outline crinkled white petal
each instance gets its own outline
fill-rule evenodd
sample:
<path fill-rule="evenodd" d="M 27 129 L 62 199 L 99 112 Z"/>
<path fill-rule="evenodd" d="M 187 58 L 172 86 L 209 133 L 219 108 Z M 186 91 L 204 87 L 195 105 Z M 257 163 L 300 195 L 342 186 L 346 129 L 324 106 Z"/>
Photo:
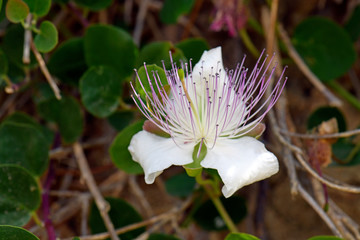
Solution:
<path fill-rule="evenodd" d="M 193 79 L 196 83 L 196 81 L 204 82 L 202 78 L 204 77 L 208 78 L 210 74 L 211 75 L 215 75 L 215 73 L 219 73 L 220 71 L 220 76 L 219 80 L 223 83 L 225 79 L 226 73 L 225 75 L 225 70 L 223 64 L 222 56 L 221 47 L 217 47 L 203 53 L 200 60 L 199 61 L 194 67 L 192 71 L 193 75 Z M 201 78 L 199 74 L 199 73 L 202 73 Z"/>
<path fill-rule="evenodd" d="M 157 176 L 161 174 L 164 169 L 168 168 L 172 165 L 183 165 L 188 164 L 193 162 L 192 155 L 193 150 L 194 146 L 191 144 L 186 144 L 179 147 L 174 142 L 171 138 L 167 138 L 161 137 L 143 130 L 134 135 L 131 140 L 130 144 L 128 148 L 132 156 L 133 160 L 139 163 L 142 167 L 144 171 L 145 175 L 145 182 L 148 184 L 152 184 Z"/>
<path fill-rule="evenodd" d="M 239 189 L 254 182 L 262 180 L 269 177 L 278 172 L 279 166 L 276 156 L 272 153 L 266 150 L 264 144 L 252 137 L 245 136 L 238 139 L 227 139 L 218 141 L 213 149 L 208 149 L 207 155 L 201 163 L 204 168 L 211 168 L 217 170 L 224 184 L 222 191 L 225 197 L 229 197 Z"/>

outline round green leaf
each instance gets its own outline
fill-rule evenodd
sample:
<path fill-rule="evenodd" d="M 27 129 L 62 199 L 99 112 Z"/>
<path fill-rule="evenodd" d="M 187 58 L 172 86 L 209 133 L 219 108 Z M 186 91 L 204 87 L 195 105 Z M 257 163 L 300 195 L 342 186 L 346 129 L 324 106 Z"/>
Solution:
<path fill-rule="evenodd" d="M 205 39 L 201 38 L 190 38 L 182 41 L 176 44 L 175 46 L 181 50 L 184 54 L 186 58 L 190 60 L 191 59 L 193 63 L 198 63 L 204 51 L 209 49 L 209 46 Z"/>
<path fill-rule="evenodd" d="M 1 79 L 1 75 L 6 75 L 8 72 L 9 67 L 8 65 L 8 61 L 6 56 L 2 49 L 0 49 L 0 77 Z"/>
<path fill-rule="evenodd" d="M 77 84 L 83 73 L 87 70 L 87 66 L 85 61 L 84 50 L 84 42 L 83 38 L 71 38 L 60 45 L 52 54 L 47 65 L 50 72 L 54 75 L 58 77 L 62 82 L 67 83 Z"/>
<path fill-rule="evenodd" d="M 178 1 L 170 0 L 165 0 L 163 7 L 160 12 L 160 18 L 163 23 L 170 24 L 174 24 L 176 23 L 179 16 L 190 12 L 195 1 L 193 0 L 176 0 Z"/>
<path fill-rule="evenodd" d="M 11 122 L 24 125 L 28 125 L 30 127 L 34 127 L 42 133 L 48 144 L 48 146 L 49 150 L 53 142 L 54 134 L 47 128 L 41 125 L 32 118 L 31 117 L 24 113 L 18 112 L 16 112 L 6 118 L 5 121 L 7 122 Z"/>
<path fill-rule="evenodd" d="M 5 225 L 1 225 L 0 228 L 0 239 L 3 240 L 38 240 L 40 239 L 30 232 L 22 228 L 14 226 Z"/>
<path fill-rule="evenodd" d="M 40 176 L 46 170 L 48 163 L 48 158 L 49 144 L 42 131 L 30 124 L 26 124 L 13 121 L 4 121 L 0 126 L 0 164 L 16 164 L 22 166 L 36 176 Z"/>
<path fill-rule="evenodd" d="M 24 2 L 26 2 L 30 9 L 30 11 L 36 18 L 44 16 L 49 12 L 51 5 L 51 0 L 24 0 Z"/>
<path fill-rule="evenodd" d="M 156 79 L 160 79 L 162 85 L 164 86 L 168 85 L 167 77 L 166 76 L 165 71 L 161 68 L 154 64 L 152 65 L 146 65 L 146 70 L 144 66 L 142 66 L 138 69 L 136 78 L 135 79 L 135 89 L 140 95 L 144 100 L 146 96 L 145 92 L 152 92 L 149 82 L 148 75 L 156 93 L 156 94 L 160 94 L 156 86 L 154 75 L 155 74 Z M 139 79 L 140 77 L 141 83 L 140 85 Z M 144 92 L 143 86 L 146 90 Z"/>
<path fill-rule="evenodd" d="M 110 25 L 92 25 L 86 31 L 84 40 L 85 54 L 85 58 L 88 66 L 94 66 L 105 65 L 110 66 L 117 70 L 120 76 L 120 80 L 123 81 L 128 77 L 132 75 L 138 53 L 138 49 L 134 43 L 132 38 L 128 33 L 121 29 Z"/>
<path fill-rule="evenodd" d="M 24 1 L 20 0 L 8 0 L 7 4 L 6 5 L 6 15 L 9 21 L 13 22 L 14 23 L 18 23 L 25 20 L 25 19 L 29 13 L 29 8 L 27 4 Z"/>
<path fill-rule="evenodd" d="M 252 235 L 244 233 L 231 233 L 224 239 L 227 240 L 260 240 L 260 239 Z"/>
<path fill-rule="evenodd" d="M 333 236 L 315 236 L 308 239 L 309 240 L 343 240 L 345 239 Z"/>
<path fill-rule="evenodd" d="M 40 33 L 37 34 L 34 39 L 34 43 L 37 49 L 41 52 L 48 52 L 52 50 L 56 45 L 58 41 L 58 34 L 57 30 L 55 26 L 52 22 L 48 21 L 43 21 L 40 26 Z"/>
<path fill-rule="evenodd" d="M 321 107 L 316 110 L 312 113 L 308 119 L 307 124 L 307 129 L 310 130 L 315 127 L 319 125 L 324 121 L 330 120 L 332 118 L 336 118 L 338 125 L 339 131 L 341 132 L 346 131 L 346 124 L 345 119 L 342 113 L 335 107 L 329 107 L 325 106 L 327 107 Z"/>
<path fill-rule="evenodd" d="M 40 205 L 41 197 L 39 187 L 36 181 L 32 175 L 27 171 L 23 168 L 15 165 L 8 165 L 0 164 L 0 225 L 8 224 L 12 225 L 21 226 L 25 224 L 29 221 L 32 212 L 36 210 Z"/>
<path fill-rule="evenodd" d="M 341 76 L 350 69 L 356 58 L 356 54 L 350 37 L 346 31 L 334 22 L 328 19 L 320 17 L 312 17 L 306 19 L 296 27 L 293 37 L 293 43 L 296 49 L 301 56 L 310 68 L 319 78 L 322 82 L 328 82 Z"/>
<path fill-rule="evenodd" d="M 110 148 L 110 155 L 113 162 L 117 167 L 123 170 L 128 173 L 133 174 L 140 174 L 144 172 L 141 167 L 137 162 L 133 161 L 128 149 L 132 136 L 138 132 L 142 130 L 142 128 L 144 121 L 140 121 L 127 127 L 118 134 L 114 140 Z"/>
<path fill-rule="evenodd" d="M 74 142 L 81 136 L 83 129 L 83 118 L 80 106 L 78 102 L 72 97 L 67 96 L 63 96 L 61 100 L 57 100 L 56 98 L 53 98 L 40 102 L 37 107 L 39 112 L 46 120 L 56 122 L 58 126 L 61 135 L 63 139 L 66 143 L 70 143 Z"/>
<path fill-rule="evenodd" d="M 162 67 L 163 65 L 162 61 L 164 61 L 165 67 L 168 70 L 172 68 L 171 64 L 170 57 L 169 53 L 171 52 L 173 61 L 181 66 L 180 65 L 180 61 L 186 62 L 187 60 L 184 55 L 182 51 L 178 48 L 173 46 L 172 43 L 164 41 L 159 41 L 161 42 L 153 42 L 146 45 L 141 49 L 138 60 L 137 61 L 137 67 L 143 66 L 144 64 L 145 63 L 151 65 L 151 64 L 155 64 Z"/>
<path fill-rule="evenodd" d="M 125 201 L 120 199 L 112 198 L 105 198 L 110 205 L 109 216 L 115 228 L 119 228 L 138 222 L 142 221 L 140 214 L 129 204 Z M 89 225 L 92 233 L 99 233 L 106 232 L 107 230 L 104 224 L 101 216 L 97 207 L 94 202 L 91 207 L 89 221 Z M 123 240 L 132 240 L 145 231 L 144 227 L 127 232 L 123 234 L 119 235 L 119 238 Z"/>
<path fill-rule="evenodd" d="M 174 236 L 165 234 L 156 233 L 152 233 L 152 235 L 151 233 L 147 240 L 180 240 L 180 239 Z"/>
<path fill-rule="evenodd" d="M 75 0 L 76 3 L 81 6 L 89 9 L 93 11 L 98 11 L 102 9 L 104 9 L 110 6 L 112 2 L 112 0 Z"/>
<path fill-rule="evenodd" d="M 31 62 L 29 65 L 25 65 L 22 61 L 23 54 L 24 36 L 24 31 L 23 27 L 19 24 L 17 24 L 9 27 L 6 31 L 5 35 L 3 39 L 2 48 L 8 58 L 9 62 L 13 63 L 16 67 L 22 69 L 30 67 L 31 68 L 35 66 L 36 66 L 37 62 L 34 56 L 31 51 L 30 58 Z M 11 68 L 11 64 L 9 64 L 9 74 L 10 76 Z"/>
<path fill-rule="evenodd" d="M 116 111 L 119 105 L 119 102 L 122 90 L 122 83 L 118 73 L 114 69 L 110 67 L 104 66 L 95 66 L 86 71 L 80 80 L 79 86 L 80 90 L 81 96 L 82 101 L 88 111 L 94 115 L 101 118 L 107 117 Z"/>
<path fill-rule="evenodd" d="M 166 189 L 169 194 L 173 196 L 182 197 L 186 197 L 190 195 L 193 192 L 196 182 L 194 178 L 190 177 L 184 172 L 183 173 L 173 176 L 166 181 L 165 184 Z"/>
<path fill-rule="evenodd" d="M 223 230 L 227 228 L 225 223 L 221 217 L 210 199 L 203 204 L 197 210 L 194 215 L 194 219 L 203 229 L 208 230 L 213 230 L 218 231 Z M 237 196 L 233 196 L 229 198 L 221 198 L 221 201 L 232 219 L 234 223 L 238 223 L 245 217 L 247 213 L 247 209 L 245 204 L 245 200 L 242 198 Z"/>
<path fill-rule="evenodd" d="M 130 111 L 118 111 L 116 112 L 107 118 L 108 122 L 118 131 L 124 130 L 123 129 L 127 126 L 128 126 L 133 119 L 134 117 L 134 112 Z"/>

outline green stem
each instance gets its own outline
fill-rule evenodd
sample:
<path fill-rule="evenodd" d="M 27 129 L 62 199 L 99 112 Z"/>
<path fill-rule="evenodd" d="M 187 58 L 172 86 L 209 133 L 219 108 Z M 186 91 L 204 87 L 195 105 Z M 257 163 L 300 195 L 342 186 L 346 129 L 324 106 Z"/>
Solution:
<path fill-rule="evenodd" d="M 218 196 L 213 185 L 213 181 L 209 180 L 203 180 L 201 176 L 201 174 L 200 174 L 196 176 L 196 181 L 202 186 L 203 186 L 206 192 L 212 201 L 215 207 L 224 221 L 228 228 L 232 233 L 234 233 L 238 232 L 236 226 L 232 220 Z M 211 181 L 211 183 L 208 182 Z"/>
<path fill-rule="evenodd" d="M 359 151 L 360 149 L 360 142 L 355 145 L 355 146 L 346 158 L 344 162 L 347 163 L 349 163 L 355 156 Z"/>
<path fill-rule="evenodd" d="M 360 110 L 360 103 L 358 99 L 356 98 L 345 89 L 339 84 L 337 82 L 333 81 L 327 83 L 331 88 L 346 100 L 352 105 L 359 110 Z"/>
<path fill-rule="evenodd" d="M 258 58 L 260 54 L 256 47 L 255 46 L 252 42 L 250 38 L 245 29 L 246 28 L 242 28 L 239 32 L 240 35 L 242 39 L 244 44 L 246 47 L 254 57 Z"/>

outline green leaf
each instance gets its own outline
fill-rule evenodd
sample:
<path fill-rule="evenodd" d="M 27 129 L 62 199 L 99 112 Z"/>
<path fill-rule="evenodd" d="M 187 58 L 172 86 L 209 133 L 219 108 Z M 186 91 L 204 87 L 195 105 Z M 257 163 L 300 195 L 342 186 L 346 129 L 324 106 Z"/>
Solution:
<path fill-rule="evenodd" d="M 115 228 L 119 228 L 138 222 L 142 221 L 140 214 L 129 204 L 125 201 L 120 199 L 114 198 L 109 198 L 109 197 L 105 199 L 110 205 L 109 216 Z M 97 207 L 94 202 L 91 207 L 89 221 L 89 225 L 92 233 L 99 233 L 106 232 L 107 230 L 104 224 L 101 216 Z M 145 231 L 145 227 L 142 227 L 119 235 L 119 238 L 123 240 L 132 240 Z"/>
<path fill-rule="evenodd" d="M 24 125 L 28 125 L 30 127 L 34 127 L 42 133 L 48 144 L 48 145 L 49 150 L 53 142 L 54 136 L 54 134 L 47 128 L 43 126 L 37 122 L 32 118 L 26 114 L 24 113 L 18 112 L 16 112 L 6 118 L 5 121 L 7 122 L 11 122 Z"/>
<path fill-rule="evenodd" d="M 181 172 L 183 173 L 171 177 L 165 182 L 165 186 L 168 193 L 173 196 L 180 197 L 186 197 L 190 195 L 193 192 L 196 182 L 194 178 L 190 177 L 184 172 Z"/>
<path fill-rule="evenodd" d="M 252 235 L 244 233 L 231 233 L 224 239 L 227 240 L 260 240 L 260 239 Z"/>
<path fill-rule="evenodd" d="M 110 25 L 92 25 L 86 31 L 84 40 L 85 54 L 85 58 L 88 66 L 93 66 L 106 65 L 112 67 L 117 70 L 120 76 L 120 81 L 124 81 L 128 77 L 132 75 L 138 53 L 138 50 L 134 43 L 132 37 L 128 33 L 121 29 Z"/>
<path fill-rule="evenodd" d="M 18 23 L 25 20 L 27 16 L 29 13 L 29 8 L 27 4 L 24 1 L 20 0 L 8 0 L 8 1 L 6 5 L 6 16 L 8 19 L 10 21 L 14 23 Z"/>
<path fill-rule="evenodd" d="M 198 63 L 204 51 L 209 49 L 209 46 L 205 39 L 201 38 L 190 38 L 182 41 L 176 44 L 175 46 L 181 50 L 184 54 L 186 58 L 190 60 L 190 58 L 194 64 Z"/>
<path fill-rule="evenodd" d="M 82 101 L 88 111 L 94 115 L 101 118 L 107 117 L 114 113 L 118 107 L 121 94 L 122 90 L 122 85 L 121 80 L 117 72 L 113 68 L 105 66 L 95 66 L 86 71 L 80 80 L 79 87 Z"/>
<path fill-rule="evenodd" d="M 43 21 L 40 26 L 40 33 L 36 35 L 34 39 L 34 43 L 37 49 L 41 52 L 45 53 L 50 51 L 55 47 L 58 42 L 58 34 L 57 30 L 55 26 L 52 22 L 48 21 Z"/>
<path fill-rule="evenodd" d="M 49 142 L 45 137 L 43 132 L 37 127 L 35 127 L 31 124 L 25 123 L 18 121 L 8 121 L 3 122 L 0 126 L 0 164 L 16 164 L 22 166 L 36 176 L 40 176 L 46 170 L 48 163 Z"/>
<path fill-rule="evenodd" d="M 190 12 L 195 1 L 193 0 L 175 0 L 177 1 L 171 0 L 165 0 L 163 7 L 160 12 L 160 18 L 163 23 L 169 24 L 173 24 L 177 23 L 177 18 L 178 20 L 179 16 Z"/>
<path fill-rule="evenodd" d="M 127 126 L 128 126 L 133 119 L 134 117 L 134 112 L 130 111 L 118 111 L 116 112 L 107 118 L 108 122 L 118 131 L 124 130 L 123 129 Z"/>
<path fill-rule="evenodd" d="M 3 0 L 0 0 L 0 10 L 1 12 L 3 1 Z M 1 21 L 1 20 L 0 19 L 0 21 Z"/>
<path fill-rule="evenodd" d="M 336 118 L 338 125 L 338 127 L 340 132 L 346 131 L 346 124 L 345 119 L 343 115 L 340 110 L 339 110 L 335 107 L 330 107 L 324 106 L 326 107 L 321 107 L 314 111 L 309 117 L 307 123 L 307 129 L 310 130 L 315 127 L 319 125 L 324 121 L 330 120 L 332 118 Z"/>
<path fill-rule="evenodd" d="M 293 37 L 293 44 L 298 52 L 310 68 L 319 78 L 322 82 L 328 82 L 341 76 L 349 70 L 356 59 L 356 53 L 350 37 L 346 31 L 334 22 L 328 19 L 320 17 L 312 17 L 306 19 L 296 27 Z"/>
<path fill-rule="evenodd" d="M 156 79 L 160 79 L 162 85 L 164 86 L 168 85 L 167 77 L 166 76 L 165 71 L 161 68 L 154 64 L 152 65 L 146 65 L 146 70 L 144 66 L 143 66 L 138 69 L 136 78 L 135 79 L 135 89 L 140 95 L 144 100 L 146 97 L 145 91 L 151 93 L 152 91 L 149 82 L 148 75 L 156 93 L 157 94 L 159 94 L 155 80 L 154 75 L 155 73 Z M 140 85 L 139 79 L 140 77 L 141 83 Z"/>
<path fill-rule="evenodd" d="M 182 51 L 178 48 L 173 46 L 173 44 L 169 42 L 165 41 L 160 41 L 158 42 L 153 42 L 146 45 L 141 49 L 138 60 L 137 61 L 137 67 L 143 66 L 144 64 L 145 63 L 151 65 L 151 64 L 155 64 L 162 67 L 163 66 L 162 61 L 164 61 L 165 67 L 168 70 L 172 68 L 169 54 L 171 51 L 172 57 L 174 62 L 180 65 L 180 61 L 186 62 L 187 60 L 184 55 Z"/>
<path fill-rule="evenodd" d="M 211 200 L 208 200 L 200 206 L 197 210 L 194 215 L 194 219 L 203 229 L 208 230 L 213 230 L 217 231 L 224 230 L 227 228 L 225 223 L 222 219 Z M 221 201 L 235 224 L 240 222 L 247 214 L 247 210 L 244 199 L 237 196 L 233 196 L 229 198 L 221 198 Z"/>
<path fill-rule="evenodd" d="M 353 42 L 354 42 L 359 38 L 360 34 L 360 5 L 358 5 L 353 11 L 352 15 L 346 23 L 344 27 L 350 36 Z"/>
<path fill-rule="evenodd" d="M 113 162 L 119 169 L 121 169 L 130 174 L 140 174 L 144 172 L 141 167 L 137 162 L 133 161 L 128 149 L 132 136 L 138 132 L 142 130 L 142 128 L 144 121 L 140 121 L 127 127 L 118 134 L 114 140 L 110 148 L 110 155 Z"/>
<path fill-rule="evenodd" d="M 49 12 L 51 5 L 51 0 L 23 0 L 26 2 L 30 9 L 30 12 L 37 18 L 45 16 Z"/>
<path fill-rule="evenodd" d="M 315 236 L 308 239 L 309 240 L 343 240 L 345 239 L 333 236 Z"/>
<path fill-rule="evenodd" d="M 0 235 L 2 240 L 38 240 L 40 239 L 30 232 L 22 228 L 14 226 L 5 225 L 1 225 L 0 228 Z"/>
<path fill-rule="evenodd" d="M 7 30 L 6 30 L 4 38 L 3 36 L 3 41 L 2 48 L 8 58 L 9 62 L 13 63 L 15 66 L 21 69 L 28 68 L 32 68 L 37 65 L 37 62 L 32 52 L 31 51 L 30 57 L 31 63 L 28 65 L 23 63 L 22 60 L 23 55 L 24 35 L 24 31 L 23 27 L 19 24 L 18 24 L 10 26 Z M 9 65 L 9 76 L 10 74 L 11 68 L 10 70 L 11 65 Z"/>
<path fill-rule="evenodd" d="M 38 209 L 40 205 L 41 198 L 39 186 L 33 176 L 27 171 L 23 168 L 15 165 L 8 165 L 0 164 L 0 224 L 4 225 L 5 224 L 21 226 L 27 223 L 31 217 L 31 213 Z"/>
<path fill-rule="evenodd" d="M 5 75 L 7 74 L 9 69 L 7 57 L 3 51 L 4 50 L 0 49 L 0 78 L 1 80 L 1 75 Z"/>
<path fill-rule="evenodd" d="M 84 53 L 84 42 L 83 38 L 71 38 L 60 45 L 52 54 L 47 65 L 50 72 L 54 75 L 58 77 L 64 83 L 77 84 L 79 80 L 83 74 L 87 69 Z"/>
<path fill-rule="evenodd" d="M 174 236 L 165 234 L 156 233 L 152 233 L 152 235 L 151 233 L 147 240 L 180 240 L 180 239 Z"/>
<path fill-rule="evenodd" d="M 77 4 L 81 6 L 89 9 L 93 11 L 98 11 L 106 8 L 110 6 L 112 2 L 112 0 L 75 0 L 76 4 Z"/>
<path fill-rule="evenodd" d="M 56 122 L 58 126 L 61 135 L 63 139 L 66 143 L 70 143 L 74 142 L 81 136 L 83 129 L 83 118 L 80 106 L 78 102 L 73 97 L 67 96 L 63 96 L 61 100 L 57 100 L 56 98 L 53 98 L 40 102 L 37 107 L 39 112 L 45 119 L 49 121 Z"/>

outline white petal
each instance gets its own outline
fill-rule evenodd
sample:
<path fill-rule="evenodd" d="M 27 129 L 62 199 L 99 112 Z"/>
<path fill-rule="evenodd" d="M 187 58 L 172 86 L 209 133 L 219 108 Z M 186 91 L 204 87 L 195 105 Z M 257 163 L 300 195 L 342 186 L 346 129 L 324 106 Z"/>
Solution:
<path fill-rule="evenodd" d="M 224 82 L 225 74 L 225 70 L 223 64 L 222 56 L 221 47 L 217 47 L 203 53 L 200 60 L 199 61 L 194 67 L 192 73 L 193 71 L 193 77 L 194 81 L 199 81 L 203 82 L 202 77 L 204 77 L 208 78 L 210 74 L 215 75 L 216 71 L 219 73 L 220 70 L 220 81 Z M 198 77 L 200 77 L 199 73 L 203 73 L 202 74 L 201 78 Z"/>
<path fill-rule="evenodd" d="M 134 161 L 138 162 L 142 167 L 144 171 L 145 175 L 145 182 L 148 184 L 152 184 L 157 176 L 162 173 L 163 170 L 173 165 L 183 165 L 188 164 L 193 162 L 192 156 L 193 148 L 195 147 L 190 144 L 182 145 L 181 148 L 175 144 L 171 138 L 166 138 L 155 135 L 146 131 L 140 131 L 132 137 L 130 144 L 128 148 L 132 156 Z"/>
<path fill-rule="evenodd" d="M 264 144 L 252 137 L 245 136 L 238 139 L 226 139 L 217 141 L 215 147 L 212 149 L 208 149 L 207 155 L 201 163 L 202 166 L 206 168 L 212 168 L 217 170 L 224 184 L 222 191 L 225 197 L 229 197 L 236 191 L 242 187 L 269 177 L 278 172 L 279 166 L 276 156 L 272 153 L 266 150 Z"/>

